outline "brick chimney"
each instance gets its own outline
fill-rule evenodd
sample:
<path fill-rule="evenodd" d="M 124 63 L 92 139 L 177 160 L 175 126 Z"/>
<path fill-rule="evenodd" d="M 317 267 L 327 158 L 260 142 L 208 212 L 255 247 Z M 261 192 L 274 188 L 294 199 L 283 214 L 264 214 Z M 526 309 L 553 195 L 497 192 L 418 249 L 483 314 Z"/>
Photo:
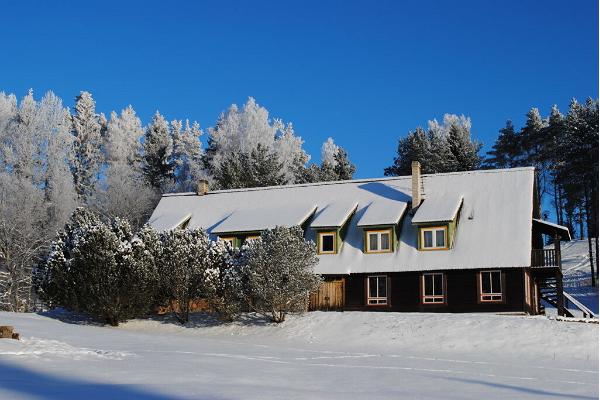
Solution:
<path fill-rule="evenodd" d="M 412 209 L 417 208 L 420 204 L 422 199 L 421 188 L 421 167 L 419 161 L 412 161 L 411 165 L 412 169 Z"/>
<path fill-rule="evenodd" d="M 202 196 L 208 193 L 209 191 L 209 185 L 207 180 L 199 180 L 198 182 L 197 189 L 196 191 L 198 196 Z"/>

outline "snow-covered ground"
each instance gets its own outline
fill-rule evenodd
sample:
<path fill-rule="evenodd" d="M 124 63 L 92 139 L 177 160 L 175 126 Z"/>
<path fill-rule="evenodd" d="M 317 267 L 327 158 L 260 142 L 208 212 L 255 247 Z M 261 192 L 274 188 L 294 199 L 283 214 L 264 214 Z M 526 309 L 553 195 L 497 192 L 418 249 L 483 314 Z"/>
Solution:
<path fill-rule="evenodd" d="M 234 324 L 221 324 L 202 314 L 197 314 L 188 326 L 178 326 L 167 319 L 135 320 L 116 328 L 97 326 L 81 321 L 65 320 L 66 314 L 43 315 L 0 313 L 0 325 L 9 324 L 22 334 L 22 341 L 0 340 L 0 398 L 5 399 L 183 399 L 299 399 L 313 398 L 334 399 L 534 399 L 555 398 L 598 399 L 598 324 L 558 321 L 542 316 L 533 317 L 483 314 L 450 314 L 331 312 L 314 312 L 292 317 L 281 325 L 271 325 L 251 315 Z"/>
<path fill-rule="evenodd" d="M 592 286 L 588 243 L 587 240 L 574 240 L 561 243 L 561 252 L 563 276 L 564 290 L 574 297 L 597 315 L 599 311 L 599 296 L 598 285 Z M 545 303 L 546 313 L 556 315 L 556 310 L 549 304 Z M 567 304 L 572 312 L 575 316 L 581 316 L 581 312 L 572 305 Z M 593 255 L 595 264 L 595 243 L 593 240 Z M 545 248 L 555 248 L 552 243 Z"/>
<path fill-rule="evenodd" d="M 561 245 L 561 256 L 563 265 L 564 285 L 564 290 L 575 297 L 579 301 L 589 308 L 598 315 L 599 307 L 599 303 L 598 286 L 591 287 L 591 276 L 588 244 L 587 240 L 574 240 Z M 595 246 L 593 248 L 594 264 L 595 262 Z"/>

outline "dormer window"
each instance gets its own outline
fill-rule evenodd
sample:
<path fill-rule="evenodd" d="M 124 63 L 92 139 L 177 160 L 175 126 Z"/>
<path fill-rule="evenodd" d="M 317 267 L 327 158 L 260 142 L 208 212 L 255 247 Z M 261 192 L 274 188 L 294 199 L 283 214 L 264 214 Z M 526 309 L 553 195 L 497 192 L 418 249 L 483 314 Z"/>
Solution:
<path fill-rule="evenodd" d="M 219 240 L 227 244 L 232 248 L 235 248 L 236 240 L 236 238 L 234 237 L 219 237 Z"/>
<path fill-rule="evenodd" d="M 318 254 L 337 254 L 337 233 L 334 231 L 329 231 L 327 232 L 318 232 Z"/>
<path fill-rule="evenodd" d="M 443 250 L 448 249 L 447 226 L 439 226 L 435 227 L 420 227 L 420 246 L 421 250 Z"/>
<path fill-rule="evenodd" d="M 366 234 L 366 249 L 367 253 L 383 253 L 392 251 L 392 229 L 386 229 L 384 230 L 367 230 L 365 234 Z"/>

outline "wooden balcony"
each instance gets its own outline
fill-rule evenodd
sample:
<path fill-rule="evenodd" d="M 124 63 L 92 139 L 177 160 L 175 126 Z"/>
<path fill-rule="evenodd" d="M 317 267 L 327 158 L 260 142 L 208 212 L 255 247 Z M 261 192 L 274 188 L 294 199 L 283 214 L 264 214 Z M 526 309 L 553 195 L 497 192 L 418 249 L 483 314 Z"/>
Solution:
<path fill-rule="evenodd" d="M 531 257 L 531 268 L 561 268 L 560 252 L 555 249 L 533 249 Z"/>

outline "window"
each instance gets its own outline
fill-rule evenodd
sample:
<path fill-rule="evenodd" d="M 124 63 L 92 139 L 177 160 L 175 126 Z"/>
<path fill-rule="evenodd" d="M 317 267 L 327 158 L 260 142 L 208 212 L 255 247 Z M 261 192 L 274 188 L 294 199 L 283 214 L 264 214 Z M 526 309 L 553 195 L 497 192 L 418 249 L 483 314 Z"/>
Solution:
<path fill-rule="evenodd" d="M 235 237 L 219 237 L 219 240 L 226 243 L 227 244 L 231 247 L 233 248 L 236 247 L 235 244 Z"/>
<path fill-rule="evenodd" d="M 250 235 L 245 237 L 245 242 L 249 242 L 257 240 L 258 240 L 262 237 L 259 235 Z"/>
<path fill-rule="evenodd" d="M 391 244 L 392 232 L 390 228 L 386 230 L 370 230 L 366 232 L 366 249 L 368 253 L 391 252 L 392 248 Z"/>
<path fill-rule="evenodd" d="M 445 290 L 444 273 L 427 273 L 422 275 L 422 304 L 434 304 L 445 303 Z"/>
<path fill-rule="evenodd" d="M 367 305 L 387 305 L 387 276 L 381 275 L 383 276 L 369 276 L 367 280 Z"/>
<path fill-rule="evenodd" d="M 480 288 L 480 302 L 499 302 L 503 300 L 502 287 L 502 280 L 501 271 L 497 270 L 495 271 L 484 271 L 480 272 L 480 280 L 479 284 Z"/>
<path fill-rule="evenodd" d="M 428 250 L 447 249 L 447 227 L 443 226 L 441 227 L 429 227 L 420 229 L 421 236 L 420 241 L 421 249 Z"/>
<path fill-rule="evenodd" d="M 318 249 L 320 254 L 336 254 L 336 232 L 319 232 L 318 237 L 319 235 L 319 245 Z"/>

